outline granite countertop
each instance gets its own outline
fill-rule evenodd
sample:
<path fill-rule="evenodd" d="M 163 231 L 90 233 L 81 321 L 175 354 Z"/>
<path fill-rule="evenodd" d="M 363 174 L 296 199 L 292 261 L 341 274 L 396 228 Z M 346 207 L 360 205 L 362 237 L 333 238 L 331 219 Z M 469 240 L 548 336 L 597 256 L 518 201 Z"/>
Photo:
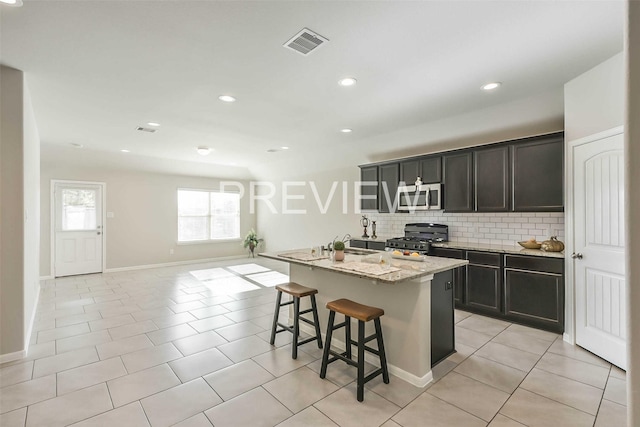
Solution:
<path fill-rule="evenodd" d="M 389 271 L 381 274 L 371 274 L 364 271 L 357 271 L 344 269 L 351 267 L 358 267 L 359 263 L 363 263 L 362 267 L 369 267 L 376 272 L 381 272 L 379 265 L 375 263 L 365 262 L 385 253 L 381 251 L 374 251 L 369 255 L 359 255 L 346 253 L 344 261 L 332 261 L 326 257 L 310 260 L 303 254 L 310 254 L 311 250 L 306 248 L 274 253 L 260 253 L 259 255 L 267 258 L 330 271 L 341 274 L 349 275 L 372 280 L 376 282 L 388 284 L 396 284 L 445 271 L 468 264 L 467 260 L 433 257 L 425 257 L 424 261 L 413 261 L 391 258 L 391 267 Z M 303 259 L 295 259 L 296 255 Z M 387 252 L 386 256 L 391 257 Z"/>
<path fill-rule="evenodd" d="M 450 242 L 433 243 L 432 246 L 436 247 L 457 249 L 476 250 L 501 253 L 505 253 L 521 255 L 535 256 L 553 258 L 564 258 L 564 251 L 560 252 L 546 252 L 539 249 L 527 249 L 519 246 L 503 245 L 495 245 L 480 243 L 457 242 L 449 241 Z"/>

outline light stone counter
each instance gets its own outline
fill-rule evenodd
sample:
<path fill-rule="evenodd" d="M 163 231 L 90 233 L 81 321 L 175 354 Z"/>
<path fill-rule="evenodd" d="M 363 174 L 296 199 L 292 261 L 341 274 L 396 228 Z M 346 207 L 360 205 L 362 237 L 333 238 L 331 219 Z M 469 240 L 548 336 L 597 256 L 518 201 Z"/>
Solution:
<path fill-rule="evenodd" d="M 431 245 L 435 247 L 456 249 L 475 250 L 500 253 L 505 253 L 521 255 L 535 256 L 553 258 L 564 258 L 564 251 L 560 252 L 546 252 L 539 249 L 527 249 L 519 246 L 503 245 L 494 245 L 479 243 L 457 242 L 450 241 L 448 242 L 434 243 Z"/>
<path fill-rule="evenodd" d="M 262 253 L 259 255 L 268 258 L 315 268 L 322 269 L 388 284 L 397 284 L 406 281 L 416 279 L 427 276 L 432 276 L 437 273 L 449 270 L 469 264 L 466 260 L 436 257 L 425 257 L 425 261 L 414 261 L 391 258 L 391 266 L 400 270 L 378 275 L 368 274 L 364 272 L 359 272 L 342 269 L 339 266 L 344 264 L 362 262 L 369 256 L 346 253 L 344 261 L 332 261 L 328 258 L 309 261 L 294 259 L 286 256 L 289 254 L 296 253 L 310 253 L 310 249 L 299 249 L 274 254 L 272 253 Z M 379 251 L 370 251 L 374 253 Z M 381 250 L 379 253 L 384 254 Z"/>

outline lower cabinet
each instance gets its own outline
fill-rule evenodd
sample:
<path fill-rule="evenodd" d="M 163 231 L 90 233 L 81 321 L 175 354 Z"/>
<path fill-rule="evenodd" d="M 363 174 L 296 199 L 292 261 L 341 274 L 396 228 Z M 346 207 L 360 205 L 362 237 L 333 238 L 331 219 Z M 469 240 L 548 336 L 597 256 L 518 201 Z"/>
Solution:
<path fill-rule="evenodd" d="M 506 254 L 445 248 L 433 248 L 429 255 L 453 258 L 467 258 L 469 262 L 468 266 L 454 270 L 453 278 L 455 293 L 455 307 L 461 309 L 559 333 L 564 332 L 564 259 L 554 258 Z"/>
<path fill-rule="evenodd" d="M 457 308 L 463 304 L 464 304 L 465 298 L 466 267 L 460 267 L 453 270 L 453 278 L 452 276 L 454 291 L 454 301 Z M 429 255 L 434 256 L 458 259 L 465 259 L 465 250 L 446 248 L 431 247 L 429 250 Z"/>
<path fill-rule="evenodd" d="M 502 313 L 501 270 L 500 255 L 495 253 L 472 251 L 467 251 L 466 258 L 470 261 L 467 266 L 466 289 L 466 305 L 476 309 L 482 312 L 495 313 Z"/>
<path fill-rule="evenodd" d="M 453 288 L 453 278 L 454 272 L 451 270 L 435 274 L 431 284 L 431 366 L 435 365 L 450 355 L 455 352 L 455 340 Z"/>
<path fill-rule="evenodd" d="M 374 241 L 362 239 L 351 239 L 349 243 L 350 247 L 377 250 L 384 251 L 386 245 L 386 241 Z"/>
<path fill-rule="evenodd" d="M 563 332 L 564 322 L 564 292 L 563 259 L 531 259 L 527 257 L 505 255 L 504 281 L 505 285 L 505 315 L 515 320 L 557 332 Z"/>

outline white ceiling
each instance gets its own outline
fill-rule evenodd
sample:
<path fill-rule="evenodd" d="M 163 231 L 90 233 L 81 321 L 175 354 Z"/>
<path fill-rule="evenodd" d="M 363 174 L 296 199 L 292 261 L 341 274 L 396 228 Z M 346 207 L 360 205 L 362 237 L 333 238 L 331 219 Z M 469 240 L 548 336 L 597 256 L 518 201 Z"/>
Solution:
<path fill-rule="evenodd" d="M 562 84 L 622 50 L 624 1 L 74 1 L 25 1 L 22 8 L 1 7 L 1 63 L 26 72 L 45 156 L 96 158 L 129 164 L 171 164 L 166 159 L 177 160 L 186 173 L 247 177 L 282 167 L 302 170 L 374 160 L 421 152 L 431 146 L 470 144 L 516 129 L 520 134 L 537 122 L 562 127 Z M 281 46 L 305 26 L 329 39 L 327 44 L 306 57 Z M 134 129 L 150 121 L 162 123 L 157 134 L 144 134 Z M 503 86 L 492 94 L 481 91 L 479 86 L 492 81 L 503 81 Z M 356 87 L 340 88 L 336 82 L 347 75 L 359 79 Z M 208 157 L 200 157 L 194 149 L 201 144 L 215 149 Z M 239 100 L 229 105 L 216 99 L 220 94 L 231 94 Z M 266 149 L 289 146 L 291 150 L 267 154 Z M 350 135 L 338 132 L 345 126 L 355 130 Z M 199 168 L 189 170 L 189 162 L 200 162 Z M 84 144 L 82 149 L 71 148 L 70 143 Z"/>

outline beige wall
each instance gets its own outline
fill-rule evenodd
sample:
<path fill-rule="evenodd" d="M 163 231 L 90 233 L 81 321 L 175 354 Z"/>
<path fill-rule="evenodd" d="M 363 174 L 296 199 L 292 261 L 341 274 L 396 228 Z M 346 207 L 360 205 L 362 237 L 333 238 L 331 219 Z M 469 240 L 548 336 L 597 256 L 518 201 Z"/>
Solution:
<path fill-rule="evenodd" d="M 565 84 L 565 141 L 571 141 L 619 126 L 623 124 L 625 96 L 623 73 L 623 53 L 619 53 L 611 58 Z"/>
<path fill-rule="evenodd" d="M 627 354 L 628 360 L 627 383 L 628 425 L 635 426 L 640 425 L 640 311 L 637 306 L 640 302 L 640 249 L 640 222 L 637 221 L 640 216 L 640 119 L 640 51 L 640 3 L 632 0 L 629 4 L 628 38 L 625 42 L 625 47 L 627 63 L 625 72 L 627 97 L 625 121 L 626 196 L 626 226 L 627 251 L 626 258 L 627 280 L 627 321 L 628 327 Z"/>
<path fill-rule="evenodd" d="M 1 95 L 0 118 L 0 317 L 0 360 L 5 361 L 20 357 L 28 344 L 30 327 L 38 291 L 37 259 L 39 216 L 37 195 L 39 162 L 39 138 L 28 93 L 22 71 L 0 66 L 0 91 Z"/>
<path fill-rule="evenodd" d="M 270 251 L 277 251 L 286 249 L 326 245 L 337 236 L 341 238 L 347 233 L 352 233 L 360 231 L 360 214 L 356 213 L 354 207 L 354 182 L 359 181 L 359 169 L 355 166 L 295 177 L 290 177 L 288 181 L 304 183 L 304 186 L 292 186 L 283 191 L 281 179 L 270 181 L 276 186 L 276 196 L 271 200 L 277 212 L 273 214 L 265 202 L 257 201 L 256 206 L 258 215 L 257 230 L 265 239 L 265 248 Z M 286 210 L 305 210 L 305 214 L 285 213 L 283 206 L 283 197 L 285 193 L 292 197 L 304 197 L 300 200 L 292 199 L 286 201 Z M 327 202 L 334 181 L 338 183 L 331 201 L 323 214 L 323 209 Z M 317 202 L 310 182 L 315 182 L 317 196 L 321 203 Z M 343 183 L 347 184 L 346 191 L 343 191 Z"/>
<path fill-rule="evenodd" d="M 41 172 L 41 253 L 40 276 L 51 276 L 51 263 L 50 196 L 51 180 L 68 180 L 106 182 L 106 211 L 114 214 L 114 218 L 105 218 L 106 258 L 106 270 L 113 269 L 242 255 L 246 253 L 240 241 L 182 245 L 177 244 L 177 188 L 219 189 L 219 181 L 215 179 L 157 174 L 137 171 L 83 167 L 81 159 L 71 160 L 67 163 L 49 162 L 43 157 Z M 255 224 L 255 217 L 249 214 L 248 202 L 245 197 L 241 203 L 241 239 Z"/>

